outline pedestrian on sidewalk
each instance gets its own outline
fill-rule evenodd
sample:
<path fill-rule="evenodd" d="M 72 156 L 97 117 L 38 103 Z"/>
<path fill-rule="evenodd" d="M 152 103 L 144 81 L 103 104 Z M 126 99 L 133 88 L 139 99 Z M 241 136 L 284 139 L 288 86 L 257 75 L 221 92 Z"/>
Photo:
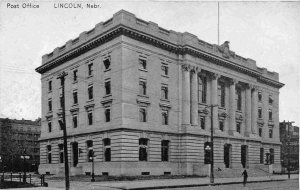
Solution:
<path fill-rule="evenodd" d="M 243 178 L 243 185 L 246 186 L 248 175 L 246 169 L 245 169 L 242 174 Z"/>

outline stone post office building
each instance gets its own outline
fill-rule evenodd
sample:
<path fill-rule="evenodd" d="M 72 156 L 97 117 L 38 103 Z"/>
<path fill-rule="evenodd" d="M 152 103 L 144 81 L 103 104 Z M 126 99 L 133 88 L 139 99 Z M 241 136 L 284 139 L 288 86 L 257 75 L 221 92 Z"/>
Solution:
<path fill-rule="evenodd" d="M 95 175 L 122 175 L 207 174 L 211 125 L 214 131 L 214 156 L 216 168 L 246 168 L 265 167 L 266 154 L 271 155 L 271 163 L 274 169 L 280 169 L 279 110 L 279 90 L 283 85 L 279 80 L 279 74 L 257 66 L 254 60 L 240 56 L 229 49 L 229 41 L 220 46 L 208 43 L 187 32 L 181 33 L 161 28 L 157 24 L 136 18 L 134 14 L 122 10 L 114 14 L 112 18 L 95 26 L 92 30 L 81 33 L 79 37 L 68 42 L 42 57 L 42 65 L 35 70 L 42 75 L 42 129 L 40 141 L 40 173 L 58 174 L 64 171 L 62 138 L 63 134 L 58 122 L 62 116 L 61 102 L 62 90 L 57 75 L 64 71 L 68 73 L 66 80 L 66 121 L 71 175 L 91 173 L 91 163 L 90 154 L 92 149 L 95 153 Z"/>

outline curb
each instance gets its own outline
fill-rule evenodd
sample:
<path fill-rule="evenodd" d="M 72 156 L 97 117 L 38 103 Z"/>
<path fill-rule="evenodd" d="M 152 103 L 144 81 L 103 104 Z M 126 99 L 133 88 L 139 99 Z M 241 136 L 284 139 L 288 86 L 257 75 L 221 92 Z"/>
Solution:
<path fill-rule="evenodd" d="M 162 186 L 148 187 L 130 188 L 121 188 L 124 190 L 140 190 L 153 189 L 157 189 L 174 188 L 181 188 L 192 187 L 209 186 L 227 185 L 234 184 L 241 184 L 244 182 L 226 182 L 222 183 L 216 183 L 210 184 L 212 183 L 200 184 L 196 184 L 178 185 L 174 185 Z M 273 179 L 268 180 L 259 180 L 246 182 L 249 183 L 265 182 L 280 181 L 285 181 L 289 179 Z M 295 179 L 291 179 L 289 180 L 293 180 Z"/>

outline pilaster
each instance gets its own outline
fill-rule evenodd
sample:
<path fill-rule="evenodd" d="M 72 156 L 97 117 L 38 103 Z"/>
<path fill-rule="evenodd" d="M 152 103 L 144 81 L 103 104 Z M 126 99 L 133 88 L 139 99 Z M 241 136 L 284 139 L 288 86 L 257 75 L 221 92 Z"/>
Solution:
<path fill-rule="evenodd" d="M 198 124 L 198 78 L 197 80 L 198 74 L 198 69 L 199 68 L 195 67 L 191 70 L 191 123 L 193 126 L 197 126 Z"/>
<path fill-rule="evenodd" d="M 186 64 L 183 64 L 182 67 L 182 87 L 182 124 L 185 125 L 190 125 L 190 88 L 190 65 Z"/>
<path fill-rule="evenodd" d="M 251 124 L 252 126 L 251 119 L 252 119 L 251 114 L 251 88 L 249 84 L 247 84 L 245 90 L 245 98 L 246 96 L 245 101 L 245 136 L 249 137 L 249 136 L 251 132 Z"/>
<path fill-rule="evenodd" d="M 213 107 L 212 110 L 212 114 L 211 112 L 213 119 L 213 126 L 214 130 L 218 130 L 219 129 L 218 114 L 218 98 L 217 100 L 218 94 L 218 81 L 219 75 L 215 73 L 212 73 L 211 76 L 211 106 Z"/>

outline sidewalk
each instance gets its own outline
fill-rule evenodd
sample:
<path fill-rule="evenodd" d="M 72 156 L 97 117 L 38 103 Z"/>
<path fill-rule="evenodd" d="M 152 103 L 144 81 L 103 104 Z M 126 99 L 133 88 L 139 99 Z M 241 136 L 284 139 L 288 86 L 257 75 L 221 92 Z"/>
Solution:
<path fill-rule="evenodd" d="M 83 182 L 71 181 L 70 186 L 70 190 L 90 190 L 94 189 L 101 190 L 115 190 L 119 189 L 124 190 L 131 190 L 152 189 L 173 188 L 178 187 L 188 187 L 205 186 L 210 185 L 210 178 L 186 178 L 184 179 L 167 179 L 149 180 L 127 181 L 118 181 L 96 182 Z M 258 182 L 275 181 L 286 180 L 288 179 L 287 175 L 275 175 L 277 176 L 253 177 L 249 177 L 247 182 Z M 238 178 L 219 178 L 215 179 L 215 183 L 212 185 L 218 185 L 233 184 L 242 183 L 242 177 Z M 37 189 L 50 190 L 57 190 L 65 187 L 64 181 L 60 181 L 48 180 L 49 187 L 39 188 Z M 299 179 L 299 175 L 296 174 L 291 175 L 291 179 Z M 35 190 L 38 188 L 32 188 L 29 190 Z"/>

